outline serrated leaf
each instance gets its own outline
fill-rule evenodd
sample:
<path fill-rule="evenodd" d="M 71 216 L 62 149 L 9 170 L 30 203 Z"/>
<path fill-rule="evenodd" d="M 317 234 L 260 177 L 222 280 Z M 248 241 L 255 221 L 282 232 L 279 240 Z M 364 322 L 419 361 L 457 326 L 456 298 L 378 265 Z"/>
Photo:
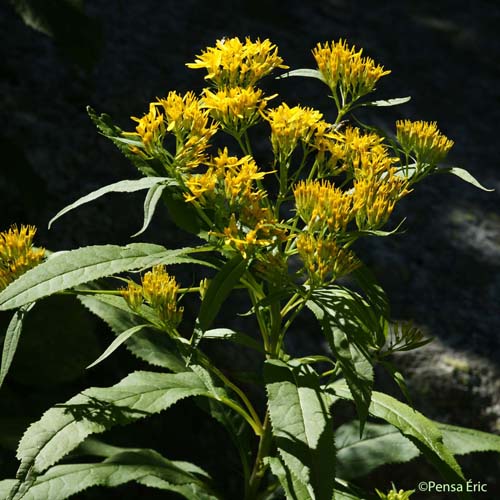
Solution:
<path fill-rule="evenodd" d="M 326 83 L 326 81 L 322 74 L 319 70 L 315 69 L 301 68 L 303 69 L 298 69 L 290 71 L 276 77 L 276 79 L 282 79 L 290 77 L 307 77 L 314 78 Z"/>
<path fill-rule="evenodd" d="M 140 359 L 153 365 L 162 367 L 175 372 L 181 372 L 186 370 L 186 365 L 172 340 L 167 335 L 158 335 L 158 331 L 144 329 L 127 339 L 126 346 L 129 351 Z M 130 328 L 144 323 L 144 317 L 133 314 L 122 297 L 103 295 L 92 296 L 79 294 L 78 299 L 86 308 L 105 322 L 116 335 Z M 150 318 L 152 322 L 155 318 Z M 143 313 L 147 312 L 147 308 Z"/>
<path fill-rule="evenodd" d="M 36 305 L 34 303 L 23 306 L 15 312 L 7 328 L 3 344 L 0 372 L 0 389 L 3 383 L 12 363 L 23 327 L 24 316 Z"/>
<path fill-rule="evenodd" d="M 419 449 L 430 463 L 437 469 L 444 479 L 450 482 L 463 484 L 464 479 L 463 474 L 451 451 L 443 443 L 443 436 L 436 424 L 412 408 L 388 395 L 373 390 L 369 411 L 373 416 L 380 418 L 393 425 Z M 327 387 L 336 395 L 345 399 L 353 399 L 346 382 L 342 380 L 332 383 Z M 462 498 L 470 498 L 465 493 Z"/>
<path fill-rule="evenodd" d="M 493 434 L 472 429 L 441 423 L 436 423 L 443 436 L 444 445 L 451 450 L 454 454 L 461 455 L 477 452 L 495 452 L 500 453 L 500 436 Z"/>
<path fill-rule="evenodd" d="M 167 186 L 167 184 L 163 183 L 154 185 L 149 189 L 144 202 L 144 220 L 143 225 L 140 230 L 130 237 L 135 237 L 143 233 L 148 227 L 151 221 L 155 211 L 158 202 L 161 198 L 164 190 Z"/>
<path fill-rule="evenodd" d="M 97 358 L 94 362 L 87 366 L 87 370 L 95 366 L 104 360 L 108 357 L 120 346 L 128 340 L 131 336 L 149 326 L 146 324 L 142 324 L 130 328 L 120 334 L 109 346 L 103 353 L 102 355 Z"/>
<path fill-rule="evenodd" d="M 282 460 L 278 457 L 266 457 L 263 462 L 269 465 L 273 474 L 277 477 L 285 493 L 287 500 L 314 500 L 315 497 L 310 494 L 307 490 L 307 487 L 296 478 L 286 467 Z"/>
<path fill-rule="evenodd" d="M 464 181 L 484 191 L 491 192 L 495 189 L 490 189 L 485 187 L 474 177 L 466 170 L 462 168 L 456 167 L 444 167 L 436 170 L 436 173 L 449 173 L 454 175 L 458 177 Z"/>
<path fill-rule="evenodd" d="M 151 267 L 156 264 L 170 264 L 199 262 L 186 256 L 193 249 L 185 248 L 173 250 L 167 250 L 163 246 L 144 243 L 134 243 L 123 247 L 115 245 L 91 246 L 54 254 L 47 260 L 24 274 L 0 293 L 0 310 L 16 308 L 50 295 L 103 277 L 131 270 Z"/>
<path fill-rule="evenodd" d="M 74 209 L 87 203 L 91 202 L 108 193 L 125 192 L 134 192 L 146 189 L 151 189 L 156 186 L 163 186 L 163 188 L 169 185 L 175 185 L 178 183 L 171 179 L 163 177 L 144 177 L 136 180 L 123 180 L 100 188 L 80 198 L 60 211 L 49 221 L 48 228 L 50 229 L 53 223 L 54 222 L 63 215 Z"/>
<path fill-rule="evenodd" d="M 368 348 L 372 346 L 377 341 L 373 337 L 379 337 L 377 330 L 380 326 L 379 321 L 362 298 L 354 292 L 338 287 L 332 287 L 327 289 L 317 290 L 307 304 L 318 320 L 346 380 L 354 400 L 362 428 L 368 414 L 374 378 L 374 372 Z"/>
<path fill-rule="evenodd" d="M 308 494 L 316 500 L 332 500 L 335 481 L 335 449 L 332 419 L 327 405 L 321 392 L 318 375 L 309 366 L 291 367 L 279 360 L 267 360 L 264 366 L 264 376 L 268 398 L 268 406 L 274 440 L 285 465 L 296 478 L 307 487 Z"/>
<path fill-rule="evenodd" d="M 395 106 L 403 104 L 408 102 L 411 100 L 411 96 L 405 96 L 407 97 L 393 98 L 385 100 L 380 100 L 364 103 L 358 105 L 360 106 L 367 106 L 386 107 Z"/>
<path fill-rule="evenodd" d="M 360 426 L 358 421 L 353 421 L 339 427 L 335 434 L 335 438 L 337 449 L 337 467 L 336 471 L 337 477 L 345 479 L 352 479 L 366 475 L 378 467 L 387 464 L 402 463 L 407 462 L 415 458 L 420 454 L 419 450 L 392 425 L 378 424 L 367 422 L 364 428 L 362 437 L 360 439 Z"/>
<path fill-rule="evenodd" d="M 206 387 L 204 382 L 193 372 L 172 374 L 138 371 L 129 375 L 117 384 L 107 388 L 90 388 L 70 399 L 65 404 L 57 405 L 46 412 L 39 421 L 30 426 L 20 441 L 17 456 L 21 463 L 18 474 L 23 477 L 30 469 L 40 473 L 58 461 L 84 441 L 89 435 L 101 433 L 116 425 L 123 425 L 165 410 L 178 401 L 187 397 L 200 396 L 213 397 Z"/>
<path fill-rule="evenodd" d="M 152 450 L 122 451 L 99 463 L 90 463 L 63 465 L 53 467 L 43 475 L 37 477 L 29 487 L 19 490 L 14 500 L 63 500 L 92 486 L 115 487 L 133 481 L 179 493 L 185 498 L 192 500 L 199 499 L 213 499 L 217 498 L 206 485 L 203 478 L 198 477 L 189 469 L 200 470 L 184 462 L 176 462 L 168 460 Z M 155 484 L 154 478 L 158 480 Z"/>

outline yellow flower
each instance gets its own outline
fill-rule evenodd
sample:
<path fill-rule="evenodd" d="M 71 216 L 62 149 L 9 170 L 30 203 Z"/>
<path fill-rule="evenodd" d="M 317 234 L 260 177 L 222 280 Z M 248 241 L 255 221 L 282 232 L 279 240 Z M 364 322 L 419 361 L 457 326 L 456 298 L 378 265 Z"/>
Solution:
<path fill-rule="evenodd" d="M 132 117 L 130 118 L 138 123 L 134 132 L 123 132 L 123 136 L 139 137 L 143 144 L 144 152 L 135 145 L 130 148 L 133 153 L 140 154 L 147 157 L 153 156 L 162 146 L 162 140 L 165 134 L 166 129 L 164 121 L 164 117 L 162 113 L 158 111 L 157 103 L 150 103 L 149 110 L 142 118 Z"/>
<path fill-rule="evenodd" d="M 210 115 L 216 120 L 221 123 L 224 129 L 239 135 L 259 121 L 268 101 L 275 96 L 264 98 L 262 90 L 253 88 L 233 87 L 231 88 L 223 88 L 215 92 L 205 89 L 202 106 L 210 111 Z"/>
<path fill-rule="evenodd" d="M 36 231 L 36 227 L 22 225 L 20 229 L 14 225 L 9 230 L 0 232 L 0 290 L 4 289 L 12 282 L 27 271 L 37 265 L 43 260 L 45 253 L 44 248 L 33 248 L 32 244 Z"/>
<path fill-rule="evenodd" d="M 185 193 L 184 196 L 186 202 L 192 202 L 198 200 L 201 204 L 205 205 L 215 190 L 217 182 L 217 176 L 212 168 L 211 168 L 202 174 L 194 174 L 189 176 L 185 181 L 185 185 L 189 189 L 190 193 Z"/>
<path fill-rule="evenodd" d="M 294 193 L 297 211 L 300 216 L 308 226 L 308 229 L 312 231 L 324 229 L 326 227 L 330 232 L 335 233 L 345 232 L 348 224 L 354 217 L 353 197 L 350 193 L 344 192 L 326 180 L 320 181 L 315 180 L 313 181 L 302 181 L 298 183 L 294 189 Z"/>
<path fill-rule="evenodd" d="M 337 42 L 318 44 L 312 52 L 321 73 L 326 83 L 330 87 L 332 94 L 336 99 L 340 96 L 342 108 L 348 101 L 354 101 L 374 90 L 376 83 L 381 77 L 390 73 L 381 66 L 376 64 L 370 57 L 362 57 L 362 50 L 356 51 L 355 47 L 349 47 L 346 41 L 341 39 Z"/>
<path fill-rule="evenodd" d="M 378 229 L 384 225 L 388 220 L 395 206 L 396 202 L 409 193 L 408 184 L 407 180 L 396 175 L 394 167 L 384 171 L 384 175 L 363 175 L 354 180 L 354 190 L 353 194 L 357 225 L 360 230 L 371 230 Z"/>
<path fill-rule="evenodd" d="M 268 111 L 265 116 L 271 127 L 271 141 L 274 155 L 280 163 L 287 160 L 297 146 L 299 142 L 309 143 L 316 129 L 318 123 L 322 118 L 322 114 L 318 111 L 310 108 L 297 106 L 291 108 L 285 103 L 280 104 L 282 105 Z"/>
<path fill-rule="evenodd" d="M 323 284 L 329 281 L 333 281 L 351 272 L 361 265 L 353 252 L 340 246 L 335 240 L 316 237 L 309 233 L 301 233 L 296 239 L 297 249 L 310 279 L 313 284 Z"/>
<path fill-rule="evenodd" d="M 407 154 L 414 153 L 416 158 L 417 162 L 435 165 L 444 159 L 454 143 L 445 136 L 438 130 L 436 122 L 401 120 L 396 122 L 397 138 L 403 149 Z"/>
<path fill-rule="evenodd" d="M 278 54 L 277 48 L 267 39 L 261 42 L 259 38 L 254 42 L 247 37 L 244 43 L 237 37 L 233 38 L 217 40 L 215 47 L 208 47 L 202 54 L 197 56 L 195 62 L 186 64 L 189 68 L 200 69 L 206 69 L 208 73 L 204 79 L 211 80 L 219 90 L 226 87 L 252 87 L 262 78 L 277 68 L 287 68 Z"/>
<path fill-rule="evenodd" d="M 182 319 L 183 307 L 177 308 L 177 298 L 179 287 L 174 277 L 167 273 L 164 265 L 157 265 L 143 276 L 140 285 L 132 281 L 128 281 L 128 287 L 119 291 L 123 296 L 132 310 L 138 311 L 144 300 L 157 314 L 160 320 L 167 328 L 172 329 L 176 328 Z"/>

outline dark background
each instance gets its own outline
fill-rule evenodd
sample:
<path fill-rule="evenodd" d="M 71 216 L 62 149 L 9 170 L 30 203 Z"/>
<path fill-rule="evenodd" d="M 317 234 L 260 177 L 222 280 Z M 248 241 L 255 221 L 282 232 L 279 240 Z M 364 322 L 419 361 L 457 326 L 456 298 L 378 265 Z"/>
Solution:
<path fill-rule="evenodd" d="M 7 2 L 0 4 L 1 59 L 0 70 L 1 157 L 0 192 L 0 228 L 6 228 L 13 222 L 38 225 L 37 242 L 53 250 L 76 248 L 86 244 L 126 243 L 142 222 L 142 198 L 134 195 L 111 195 L 60 219 L 49 233 L 46 222 L 60 209 L 83 194 L 117 180 L 139 177 L 135 170 L 93 126 L 85 112 L 86 104 L 111 115 L 122 128 L 133 129 L 129 116 L 141 116 L 151 100 L 172 90 L 201 89 L 203 73 L 183 66 L 219 37 L 270 37 L 291 69 L 314 66 L 310 51 L 317 42 L 346 38 L 393 72 L 378 83 L 377 99 L 412 95 L 412 101 L 400 107 L 372 110 L 365 120 L 392 131 L 397 118 L 436 120 L 441 130 L 456 143 L 446 162 L 466 168 L 494 193 L 484 193 L 452 176 L 438 176 L 425 180 L 400 205 L 393 221 L 406 217 L 406 233 L 385 239 L 369 239 L 358 249 L 377 274 L 389 294 L 395 319 L 412 319 L 436 340 L 429 347 L 397 359 L 408 377 L 416 407 L 434 419 L 500 433 L 500 210 L 500 167 L 498 163 L 498 108 L 500 93 L 500 4 L 496 1 L 340 1 L 179 1 L 103 2 L 86 0 L 83 14 L 71 9 L 48 19 L 52 38 L 28 27 Z M 82 367 L 110 341 L 94 320 L 82 312 L 77 328 L 71 319 L 72 305 L 49 301 L 33 320 L 33 333 L 27 335 L 6 386 L 0 393 L 0 470 L 12 478 L 16 467 L 12 449 L 24 427 L 48 407 L 90 384 L 113 384 L 138 364 L 124 353 L 89 375 Z M 165 455 L 199 462 L 231 490 L 232 456 L 223 457 L 217 443 L 227 443 L 223 430 L 204 421 L 204 414 L 184 403 L 170 412 L 172 420 L 156 419 L 151 427 L 165 438 Z M 267 83 L 291 104 L 299 102 L 331 113 L 325 87 L 314 80 L 293 79 Z M 490 492 L 477 498 L 497 498 L 495 480 L 500 474 L 497 456 L 484 454 L 465 461 L 467 477 L 490 484 Z M 387 487 L 391 479 L 409 489 L 432 474 L 419 462 L 400 473 L 394 468 L 373 476 L 371 486 Z M 141 239 L 177 247 L 183 236 L 158 212 L 155 223 Z M 141 494 L 147 498 L 156 498 L 157 493 L 127 486 L 114 493 L 93 489 L 78 498 L 110 498 Z M 294 348 L 307 350 L 316 337 L 295 332 Z M 169 425 L 179 417 L 189 437 L 185 443 Z M 158 437 L 148 429 L 149 446 L 156 446 Z M 65 311 L 56 324 L 49 311 Z M 392 390 L 382 375 L 381 388 Z M 115 438 L 128 445 L 126 433 Z M 415 494 L 415 498 L 433 498 L 429 495 Z"/>

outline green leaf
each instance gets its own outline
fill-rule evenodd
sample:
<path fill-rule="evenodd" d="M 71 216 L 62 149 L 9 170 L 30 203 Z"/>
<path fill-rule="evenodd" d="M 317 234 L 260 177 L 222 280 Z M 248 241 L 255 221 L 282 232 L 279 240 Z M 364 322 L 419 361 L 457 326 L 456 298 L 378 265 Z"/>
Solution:
<path fill-rule="evenodd" d="M 139 231 L 132 235 L 133 238 L 143 233 L 148 227 L 151 221 L 155 211 L 158 202 L 161 198 L 164 190 L 167 186 L 167 184 L 163 183 L 154 185 L 150 188 L 146 196 L 144 203 L 144 220 L 142 228 Z"/>
<path fill-rule="evenodd" d="M 54 222 L 63 215 L 76 208 L 85 204 L 93 201 L 106 194 L 114 192 L 134 192 L 146 189 L 151 189 L 156 186 L 164 186 L 177 184 L 171 179 L 163 177 L 144 177 L 136 180 L 123 180 L 100 188 L 82 197 L 73 203 L 67 206 L 56 214 L 49 222 L 48 226 L 49 230 Z"/>
<path fill-rule="evenodd" d="M 14 479 L 6 479 L 0 481 L 0 498 L 7 499 L 9 495 L 9 494 L 16 485 L 19 482 Z"/>
<path fill-rule="evenodd" d="M 193 249 L 187 248 L 168 250 L 158 245 L 142 243 L 135 243 L 123 247 L 114 245 L 91 246 L 69 251 L 56 253 L 44 262 L 24 274 L 0 293 L 0 310 L 16 308 L 50 295 L 102 277 L 136 269 L 148 268 L 156 264 L 171 264 L 199 262 L 186 256 Z"/>
<path fill-rule="evenodd" d="M 166 205 L 171 219 L 178 227 L 194 235 L 199 235 L 203 228 L 203 224 L 195 208 L 191 203 L 187 203 L 184 198 L 182 193 L 173 190 L 169 190 L 164 193 L 162 198 Z"/>
<path fill-rule="evenodd" d="M 241 332 L 237 332 L 230 329 L 224 328 L 218 328 L 206 331 L 203 335 L 203 340 L 228 340 L 238 344 L 255 350 L 263 353 L 263 348 L 261 344 L 253 338 Z"/>
<path fill-rule="evenodd" d="M 357 106 L 367 106 L 386 107 L 395 106 L 403 104 L 408 102 L 411 100 L 411 96 L 405 96 L 407 97 L 393 98 L 385 100 L 379 100 L 360 104 Z"/>
<path fill-rule="evenodd" d="M 402 434 L 413 442 L 431 464 L 437 469 L 444 479 L 452 483 L 464 483 L 463 474 L 451 451 L 443 443 L 443 436 L 436 424 L 417 411 L 386 394 L 374 391 L 372 395 L 372 400 L 369 410 L 371 415 L 382 419 L 398 428 Z M 327 387 L 336 395 L 344 399 L 353 399 L 345 381 L 337 381 Z M 469 498 L 465 494 L 463 498 Z"/>
<path fill-rule="evenodd" d="M 101 433 L 116 425 L 123 425 L 165 410 L 185 397 L 200 396 L 213 397 L 202 380 L 193 372 L 172 374 L 138 371 L 129 375 L 117 384 L 106 388 L 90 388 L 70 399 L 65 404 L 57 405 L 46 412 L 39 421 L 30 426 L 19 443 L 17 456 L 21 463 L 18 474 L 22 478 L 29 470 L 41 473 L 58 461 L 84 441 L 89 435 Z"/>
<path fill-rule="evenodd" d="M 290 71 L 276 77 L 276 79 L 281 79 L 285 78 L 298 76 L 299 77 L 306 77 L 315 78 L 325 83 L 327 82 L 320 71 L 316 69 L 312 69 L 302 68 L 303 69 L 298 69 Z"/>
<path fill-rule="evenodd" d="M 500 436 L 472 429 L 440 423 L 436 423 L 443 436 L 444 445 L 455 454 L 462 455 L 474 452 L 495 452 L 500 453 Z"/>
<path fill-rule="evenodd" d="M 87 366 L 87 369 L 91 368 L 95 366 L 104 360 L 108 357 L 121 345 L 125 342 L 133 335 L 149 326 L 146 324 L 135 326 L 123 332 L 117 337 L 103 353 L 102 355 L 97 358 L 94 362 Z"/>
<path fill-rule="evenodd" d="M 380 326 L 379 319 L 360 296 L 354 292 L 338 287 L 332 287 L 315 291 L 307 305 L 315 315 L 319 322 L 345 378 L 353 397 L 361 424 L 361 428 L 366 420 L 370 403 L 374 377 L 373 367 L 368 348 L 374 344 L 373 336 L 381 336 L 377 331 Z"/>
<path fill-rule="evenodd" d="M 171 461 L 152 450 L 132 450 L 118 453 L 99 463 L 84 463 L 54 466 L 43 475 L 36 477 L 34 481 L 26 487 L 21 487 L 18 492 L 13 498 L 17 500 L 63 500 L 90 487 L 95 486 L 115 487 L 132 481 L 136 481 L 142 484 L 180 493 L 183 497 L 190 500 L 205 499 L 217 499 L 205 482 L 206 472 L 201 478 L 194 472 L 200 469 L 188 463 Z"/>
<path fill-rule="evenodd" d="M 420 454 L 419 450 L 392 425 L 378 424 L 367 422 L 364 428 L 362 437 L 360 439 L 360 426 L 358 421 L 353 421 L 339 427 L 335 434 L 335 438 L 337 449 L 337 466 L 336 473 L 338 478 L 351 479 L 366 475 L 378 467 L 387 464 L 402 463 L 407 462 L 415 458 Z"/>
<path fill-rule="evenodd" d="M 137 357 L 155 366 L 166 368 L 174 372 L 181 372 L 186 370 L 186 365 L 172 340 L 167 335 L 158 335 L 159 332 L 144 328 L 126 340 L 126 348 Z M 87 309 L 100 318 L 108 325 L 116 336 L 124 331 L 144 323 L 144 317 L 133 314 L 122 297 L 104 295 L 92 296 L 79 294 L 78 299 Z"/>
<path fill-rule="evenodd" d="M 15 312 L 7 328 L 3 345 L 0 373 L 0 389 L 3 383 L 12 363 L 17 347 L 23 326 L 25 315 L 33 308 L 34 304 L 29 304 L 22 307 Z"/>
<path fill-rule="evenodd" d="M 278 479 L 285 493 L 287 500 L 314 500 L 315 497 L 309 493 L 306 486 L 298 480 L 298 478 L 294 476 L 279 457 L 266 457 L 263 462 L 270 466 L 272 472 Z"/>
<path fill-rule="evenodd" d="M 246 270 L 249 263 L 238 254 L 225 264 L 210 282 L 200 307 L 191 341 L 192 346 L 196 347 L 203 336 L 204 332 L 210 327 L 217 315 L 223 303 L 232 291 Z"/>
<path fill-rule="evenodd" d="M 264 366 L 264 374 L 268 399 L 268 407 L 272 425 L 273 435 L 280 455 L 285 465 L 298 480 L 305 485 L 310 496 L 317 500 L 332 500 L 335 481 L 335 449 L 332 418 L 320 388 L 318 375 L 308 365 L 293 368 L 278 360 L 267 360 Z"/>
<path fill-rule="evenodd" d="M 488 192 L 494 191 L 494 189 L 490 189 L 485 187 L 474 177 L 466 170 L 462 168 L 456 167 L 442 167 L 444 168 L 439 168 L 434 172 L 439 173 L 449 173 L 454 175 L 460 178 L 466 182 L 471 184 L 475 187 Z"/>

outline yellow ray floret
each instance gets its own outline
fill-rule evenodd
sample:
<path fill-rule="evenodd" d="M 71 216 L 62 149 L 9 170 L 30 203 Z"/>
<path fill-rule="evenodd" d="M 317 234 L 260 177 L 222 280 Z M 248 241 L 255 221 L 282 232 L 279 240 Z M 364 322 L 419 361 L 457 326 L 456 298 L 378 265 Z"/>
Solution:
<path fill-rule="evenodd" d="M 283 63 L 282 58 L 278 56 L 278 48 L 267 39 L 263 41 L 258 40 L 252 41 L 247 37 L 243 42 L 236 36 L 235 38 L 217 40 L 215 47 L 209 47 L 195 58 L 195 62 L 186 64 L 189 68 L 198 69 L 207 69 L 207 74 L 204 78 L 211 81 L 220 89 L 227 87 L 252 87 L 262 78 L 277 68 L 287 68 Z"/>
<path fill-rule="evenodd" d="M 36 231 L 36 227 L 22 225 L 20 229 L 15 225 L 6 231 L 0 232 L 0 290 L 4 289 L 9 284 L 30 269 L 36 266 L 43 260 L 45 253 L 44 248 L 33 248 L 32 244 Z"/>

